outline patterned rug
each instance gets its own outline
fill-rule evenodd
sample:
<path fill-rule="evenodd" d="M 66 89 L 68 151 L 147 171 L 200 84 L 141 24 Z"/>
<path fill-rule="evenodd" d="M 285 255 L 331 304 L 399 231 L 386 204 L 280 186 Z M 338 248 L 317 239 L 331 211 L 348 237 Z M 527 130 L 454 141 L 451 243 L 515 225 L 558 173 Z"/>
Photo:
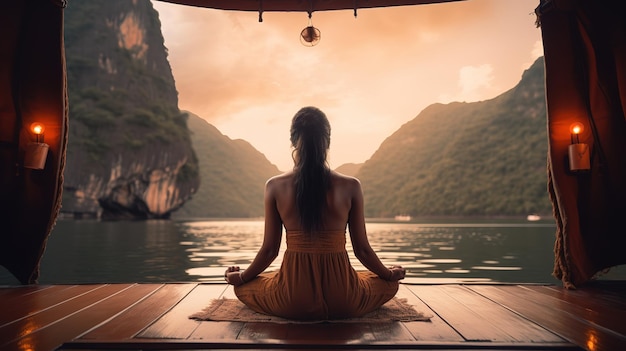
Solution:
<path fill-rule="evenodd" d="M 190 319 L 201 321 L 222 321 L 245 322 L 299 323 L 320 323 L 324 322 L 337 323 L 387 322 L 429 321 L 432 316 L 416 311 L 412 305 L 408 304 L 406 299 L 400 299 L 395 297 L 378 309 L 358 318 L 341 319 L 333 320 L 303 321 L 297 321 L 258 313 L 250 309 L 237 299 L 231 299 L 225 298 L 212 300 L 209 306 L 201 311 L 189 316 Z"/>

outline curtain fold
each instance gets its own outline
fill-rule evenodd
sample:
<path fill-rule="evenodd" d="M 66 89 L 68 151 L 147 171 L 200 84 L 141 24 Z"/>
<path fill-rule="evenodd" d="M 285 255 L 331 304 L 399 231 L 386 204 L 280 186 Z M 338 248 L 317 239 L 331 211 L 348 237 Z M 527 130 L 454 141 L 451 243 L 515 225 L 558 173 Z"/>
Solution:
<path fill-rule="evenodd" d="M 626 229 L 623 224 L 626 213 L 626 121 L 624 112 L 626 103 L 626 13 L 619 1 L 565 0 L 554 1 L 542 0 L 536 11 L 542 32 L 544 48 L 549 145 L 548 166 L 548 190 L 552 200 L 557 225 L 554 274 L 566 287 L 571 288 L 581 285 L 608 268 L 626 263 Z M 573 141 L 570 128 L 575 122 L 582 123 L 584 129 L 578 140 L 590 147 L 591 170 L 580 172 L 571 172 L 568 157 L 568 147 Z"/>
<path fill-rule="evenodd" d="M 0 264 L 6 268 L 23 284 L 37 283 L 41 258 L 60 209 L 67 137 L 68 114 L 65 61 L 63 38 L 63 1 L 32 0 L 28 1 L 11 1 L 4 5 L 0 17 L 0 24 L 4 30 L 0 42 L 1 53 L 0 58 L 0 125 L 4 131 L 0 135 L 4 146 L 0 155 L 3 167 L 1 172 L 0 219 L 2 226 L 0 233 Z M 36 170 L 24 167 L 25 151 L 28 144 L 37 140 L 30 130 L 30 125 L 35 122 L 43 123 L 45 130 L 41 138 L 49 147 L 44 169 Z"/>

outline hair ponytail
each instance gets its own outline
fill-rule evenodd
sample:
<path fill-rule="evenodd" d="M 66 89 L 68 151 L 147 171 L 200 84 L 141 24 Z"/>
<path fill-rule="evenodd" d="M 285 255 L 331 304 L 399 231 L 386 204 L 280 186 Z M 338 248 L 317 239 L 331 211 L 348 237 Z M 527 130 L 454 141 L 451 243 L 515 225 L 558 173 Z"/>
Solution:
<path fill-rule="evenodd" d="M 292 120 L 291 131 L 291 142 L 294 149 L 294 175 L 296 200 L 302 228 L 306 232 L 311 233 L 322 228 L 322 215 L 326 205 L 326 195 L 329 184 L 330 170 L 327 164 L 327 153 L 330 142 L 330 125 L 324 113 L 316 107 L 304 107 L 296 113 Z"/>

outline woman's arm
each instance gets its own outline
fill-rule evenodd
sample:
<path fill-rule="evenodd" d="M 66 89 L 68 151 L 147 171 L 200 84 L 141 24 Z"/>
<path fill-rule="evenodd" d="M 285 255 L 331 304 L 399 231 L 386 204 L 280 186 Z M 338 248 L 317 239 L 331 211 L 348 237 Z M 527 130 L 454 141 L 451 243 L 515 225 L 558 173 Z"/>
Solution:
<path fill-rule="evenodd" d="M 249 267 L 244 271 L 240 271 L 238 267 L 230 267 L 226 272 L 226 279 L 229 283 L 237 286 L 249 281 L 261 273 L 272 263 L 279 253 L 282 235 L 282 222 L 276 206 L 276 190 L 271 178 L 265 185 L 264 203 L 265 213 L 264 240 L 261 247 Z"/>
<path fill-rule="evenodd" d="M 360 183 L 356 178 L 350 186 L 351 191 L 352 201 L 348 222 L 350 235 L 355 256 L 367 269 L 376 274 L 382 279 L 394 281 L 403 279 L 405 275 L 405 269 L 400 266 L 394 266 L 387 268 L 380 260 L 368 241 L 365 224 L 364 213 L 364 203 L 362 191 Z"/>

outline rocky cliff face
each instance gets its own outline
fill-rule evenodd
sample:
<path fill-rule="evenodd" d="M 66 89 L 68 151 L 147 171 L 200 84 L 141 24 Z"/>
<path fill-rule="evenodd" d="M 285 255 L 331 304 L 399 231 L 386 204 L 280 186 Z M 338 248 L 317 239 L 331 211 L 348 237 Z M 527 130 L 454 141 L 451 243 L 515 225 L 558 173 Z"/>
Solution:
<path fill-rule="evenodd" d="M 69 98 L 70 133 L 65 176 L 62 212 L 67 214 L 97 216 L 108 219 L 167 218 L 187 201 L 199 186 L 198 163 L 191 144 L 186 115 L 179 110 L 177 93 L 161 31 L 158 16 L 149 0 L 109 0 L 105 1 L 70 1 L 65 13 L 65 36 Z"/>

